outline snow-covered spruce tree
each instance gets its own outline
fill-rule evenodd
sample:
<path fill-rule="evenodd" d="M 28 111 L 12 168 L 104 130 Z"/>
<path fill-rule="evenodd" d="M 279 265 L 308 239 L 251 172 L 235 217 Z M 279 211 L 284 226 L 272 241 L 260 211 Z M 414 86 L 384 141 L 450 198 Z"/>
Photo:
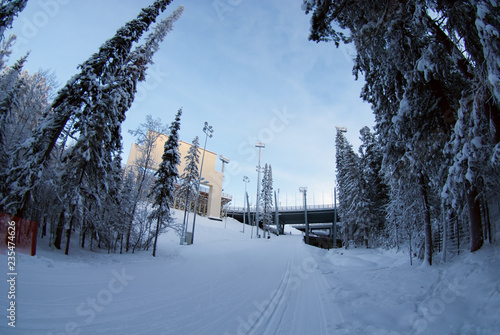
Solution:
<path fill-rule="evenodd" d="M 11 35 L 5 40 L 1 41 L 0 46 L 0 71 L 2 71 L 5 69 L 8 59 L 10 56 L 12 52 L 12 48 L 16 40 L 17 36 L 15 35 Z"/>
<path fill-rule="evenodd" d="M 5 212 L 10 212 L 22 216 L 27 206 L 31 192 L 38 180 L 37 176 L 44 167 L 63 130 L 71 118 L 76 118 L 79 122 L 75 122 L 74 127 L 83 141 L 95 131 L 87 128 L 92 124 L 99 128 L 106 126 L 98 124 L 99 118 L 103 121 L 113 114 L 113 121 L 109 126 L 114 128 L 115 132 L 111 134 L 99 134 L 107 137 L 107 150 L 113 151 L 120 146 L 119 125 L 124 118 L 124 107 L 129 107 L 133 100 L 133 94 L 121 89 L 123 80 L 131 81 L 131 78 L 123 78 L 123 69 L 128 61 L 132 47 L 172 0 L 158 0 L 152 5 L 143 9 L 137 18 L 129 22 L 117 31 L 116 35 L 101 46 L 100 50 L 80 66 L 81 72 L 73 77 L 59 92 L 52 104 L 53 113 L 44 120 L 36 129 L 30 140 L 25 141 L 10 158 L 8 174 L 2 176 L 6 180 L 7 190 L 2 196 L 0 203 L 0 209 Z M 88 151 L 84 157 L 90 158 Z M 76 148 L 84 148 L 83 144 Z"/>
<path fill-rule="evenodd" d="M 386 208 L 388 200 L 387 187 L 382 178 L 381 172 L 383 156 L 379 142 L 375 136 L 367 126 L 360 130 L 362 144 L 359 149 L 360 179 L 361 188 L 364 207 L 360 216 L 360 220 L 363 220 L 367 230 L 366 237 L 374 244 L 379 245 L 383 243 L 382 239 L 384 234 L 385 226 L 385 221 L 387 213 Z"/>
<path fill-rule="evenodd" d="M 8 66 L 0 70 L 0 149 L 0 153 L 4 158 L 0 163 L 0 172 L 6 173 L 8 166 L 6 157 L 8 152 L 10 134 L 12 133 L 12 124 L 15 119 L 13 116 L 16 103 L 24 84 L 20 77 L 23 66 L 27 56 L 25 56 L 16 62 L 16 63 L 13 67 Z M 3 191 L 6 189 L 6 185 L 4 183 L 1 187 Z"/>
<path fill-rule="evenodd" d="M 149 217 L 156 220 L 156 226 L 154 238 L 153 255 L 155 257 L 158 237 L 161 230 L 171 222 L 171 218 L 170 209 L 173 205 L 175 194 L 175 184 L 179 176 L 177 167 L 180 163 L 180 155 L 178 150 L 180 122 L 180 118 L 182 113 L 182 108 L 178 110 L 175 120 L 171 125 L 167 140 L 164 146 L 164 152 L 160 166 L 155 175 L 156 179 L 149 197 L 153 198 L 153 211 Z"/>
<path fill-rule="evenodd" d="M 453 163 L 449 170 L 448 179 L 443 192 L 446 202 L 451 205 L 453 211 L 459 213 L 466 202 L 469 215 L 469 226 L 471 241 L 470 247 L 473 252 L 483 245 L 483 223 L 481 219 L 481 204 L 487 210 L 488 203 L 480 199 L 497 198 L 500 191 L 499 179 L 500 147 L 500 64 L 500 48 L 497 37 L 500 33 L 500 9 L 494 2 L 484 1 L 448 3 L 439 1 L 432 1 L 438 14 L 444 18 L 442 26 L 430 21 L 429 24 L 452 56 L 457 68 L 470 83 L 469 89 L 462 91 L 457 121 L 452 139 L 447 149 L 453 158 Z M 461 185 L 466 185 L 466 192 L 461 192 Z M 489 217 L 484 222 L 488 228 Z"/>
<path fill-rule="evenodd" d="M 78 171 L 80 167 L 88 171 L 90 176 L 88 183 L 92 192 L 96 192 L 98 198 L 105 198 L 109 190 L 107 183 L 100 184 L 96 181 L 107 180 L 107 174 L 113 170 L 112 161 L 115 154 L 121 152 L 121 124 L 125 118 L 125 113 L 130 107 L 136 92 L 136 84 L 138 80 L 144 80 L 147 65 L 152 62 L 152 57 L 159 48 L 159 43 L 172 28 L 172 23 L 179 18 L 182 11 L 182 6 L 166 19 L 162 21 L 148 37 L 144 45 L 139 47 L 132 52 L 125 71 L 118 71 L 117 76 L 119 85 L 115 82 L 103 83 L 105 87 L 109 85 L 105 96 L 97 90 L 96 103 L 87 105 L 88 113 L 84 108 L 83 113 L 75 113 L 76 123 L 73 127 L 80 133 L 80 138 L 65 157 L 72 157 L 71 162 L 64 165 L 69 172 Z M 77 187 L 70 186 L 66 195 L 75 190 L 78 191 L 81 183 Z M 83 193 L 91 196 L 91 201 L 97 197 L 87 190 Z M 71 175 L 63 178 L 64 182 L 71 180 Z M 94 157 L 84 157 L 89 153 L 95 153 Z M 96 210 L 100 209 L 100 202 L 96 202 Z M 82 143 L 82 148 L 77 147 Z"/>
<path fill-rule="evenodd" d="M 306 10 L 314 10 L 312 25 L 311 38 L 318 41 L 354 42 L 358 52 L 355 63 L 355 73 L 363 72 L 366 82 L 361 97 L 373 104 L 378 131 L 385 148 L 384 169 L 389 179 L 392 170 L 406 166 L 406 173 L 418 174 L 415 180 L 424 200 L 422 209 L 426 234 L 426 262 L 431 263 L 432 250 L 431 239 L 431 199 L 440 194 L 440 189 L 443 185 L 443 173 L 449 165 L 449 158 L 443 155 L 442 148 L 451 137 L 459 106 L 458 97 L 471 86 L 467 78 L 454 57 L 461 54 L 453 44 L 443 40 L 440 24 L 442 17 L 432 18 L 428 2 L 416 1 L 402 3 L 394 2 L 382 2 L 307 1 Z M 333 21 L 341 26 L 342 32 L 333 28 Z M 462 185 L 462 193 L 467 192 Z"/>
<path fill-rule="evenodd" d="M 31 75 L 26 71 L 21 72 L 7 67 L 4 73 L 0 74 L 1 97 L 0 100 L 0 125 L 1 131 L 0 140 L 0 144 L 7 155 L 12 152 L 28 138 L 32 135 L 33 130 L 48 112 L 49 104 L 48 97 L 52 89 L 45 74 L 47 73 L 39 72 Z M 4 78 L 7 82 L 13 80 L 14 86 L 9 88 L 2 85 Z M 17 74 L 17 81 L 13 78 L 7 78 Z M 5 165 L 5 162 L 0 163 Z"/>
<path fill-rule="evenodd" d="M 183 230 L 181 237 L 182 238 L 187 230 L 188 216 L 191 206 L 191 202 L 195 197 L 198 191 L 199 173 L 199 167 L 200 163 L 199 158 L 200 153 L 199 148 L 199 139 L 197 135 L 193 140 L 191 146 L 188 151 L 188 154 L 185 158 L 186 164 L 184 168 L 183 173 L 180 178 L 180 183 L 179 187 L 176 191 L 176 196 L 180 204 L 184 207 Z"/>
<path fill-rule="evenodd" d="M 22 65 L 27 57 L 22 57 L 13 67 L 7 66 L 0 73 L 0 153 L 3 158 L 0 163 L 0 175 L 8 175 L 9 168 L 8 159 L 12 154 L 24 141 L 32 136 L 33 130 L 49 111 L 49 105 L 48 98 L 52 89 L 50 81 L 45 72 L 38 72 L 32 75 L 26 71 L 22 71 Z M 3 182 L 0 188 L 0 194 L 4 194 L 8 189 L 7 184 Z M 37 212 L 36 204 L 30 207 L 32 213 Z M 45 180 L 43 176 L 39 176 L 40 181 Z M 48 199 L 46 193 L 43 198 Z"/>
<path fill-rule="evenodd" d="M 362 241 L 364 237 L 365 230 L 359 228 L 359 217 L 357 212 L 358 208 L 357 205 L 360 200 L 360 181 L 359 158 L 354 151 L 351 145 L 344 136 L 345 128 L 337 127 L 336 142 L 336 174 L 338 190 L 339 212 L 342 224 L 344 229 L 343 234 L 344 244 L 348 247 L 349 241 L 353 240 Z"/>
<path fill-rule="evenodd" d="M 25 7 L 28 1 L 29 0 L 2 0 L 0 4 L 0 41 L 2 41 L 4 34 L 5 30 L 11 27 L 14 19 Z"/>
<path fill-rule="evenodd" d="M 264 239 L 265 237 L 266 231 L 269 235 L 269 226 L 273 221 L 272 213 L 273 211 L 273 186 L 272 171 L 272 167 L 266 163 L 264 169 L 262 181 L 262 187 L 260 200 L 261 204 L 262 212 L 263 227 L 264 233 Z"/>
<path fill-rule="evenodd" d="M 133 223 L 137 207 L 139 202 L 143 202 L 147 200 L 147 196 L 152 183 L 153 171 L 157 168 L 154 153 L 158 139 L 168 131 L 168 127 L 158 118 L 154 119 L 151 115 L 147 115 L 145 123 L 140 124 L 136 130 L 129 130 L 129 133 L 137 137 L 136 142 L 139 155 L 134 163 L 133 171 L 128 171 L 135 173 L 136 177 L 135 187 L 131 190 L 133 199 L 132 205 L 129 209 L 130 211 L 127 216 L 127 221 L 126 244 L 125 249 L 128 253 L 130 246 L 130 241 L 133 228 Z"/>

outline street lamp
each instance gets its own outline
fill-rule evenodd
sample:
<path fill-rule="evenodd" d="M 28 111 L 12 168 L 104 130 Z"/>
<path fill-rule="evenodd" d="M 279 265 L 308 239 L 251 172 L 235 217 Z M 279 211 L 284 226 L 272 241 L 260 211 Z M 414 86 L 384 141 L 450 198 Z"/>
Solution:
<path fill-rule="evenodd" d="M 243 230 L 242 232 L 244 233 L 246 221 L 245 219 L 246 213 L 246 208 L 245 204 L 246 204 L 247 191 L 246 189 L 247 185 L 250 181 L 250 179 L 246 176 L 243 177 L 243 181 L 245 184 L 245 189 L 244 202 L 243 219 Z"/>
<path fill-rule="evenodd" d="M 202 177 L 202 173 L 204 160 L 207 141 L 208 138 L 213 136 L 213 130 L 212 126 L 209 126 L 207 121 L 206 123 L 205 121 L 203 131 L 206 135 L 203 152 L 199 175 L 197 192 L 196 196 L 194 212 L 193 225 L 191 241 L 191 243 L 194 243 L 194 238 L 195 226 L 197 210 L 198 203 L 201 184 Z"/>
<path fill-rule="evenodd" d="M 261 149 L 265 148 L 265 144 L 261 142 L 256 142 L 255 147 L 259 148 L 259 154 L 257 170 L 258 174 L 257 185 L 257 193 L 256 214 L 255 218 L 256 228 L 256 236 L 259 237 L 259 232 L 258 234 L 259 228 L 259 213 L 260 193 L 260 179 L 261 165 L 260 167 Z"/>
<path fill-rule="evenodd" d="M 306 235 L 305 234 L 306 240 L 306 244 L 309 244 L 309 226 L 307 214 L 307 200 L 306 202 L 307 194 L 307 187 L 301 187 L 300 186 L 299 191 L 303 193 L 304 197 L 304 203 L 305 219 L 305 223 L 306 227 L 305 231 Z"/>

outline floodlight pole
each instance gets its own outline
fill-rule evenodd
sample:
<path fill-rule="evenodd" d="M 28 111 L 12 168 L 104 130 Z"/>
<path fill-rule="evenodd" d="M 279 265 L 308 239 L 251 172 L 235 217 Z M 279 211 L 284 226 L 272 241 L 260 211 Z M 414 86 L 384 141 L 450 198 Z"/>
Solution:
<path fill-rule="evenodd" d="M 247 185 L 250 181 L 250 179 L 246 176 L 243 177 L 243 181 L 245 184 L 245 189 L 244 204 L 243 209 L 244 207 L 243 214 L 243 230 L 242 232 L 244 233 L 246 221 L 245 219 L 246 215 L 246 206 L 245 204 L 247 200 L 246 198 L 247 190 Z"/>
<path fill-rule="evenodd" d="M 202 159 L 198 181 L 198 185 L 196 197 L 194 210 L 193 227 L 192 231 L 191 244 L 195 243 L 194 242 L 195 222 L 196 222 L 197 210 L 199 195 L 201 186 L 202 174 L 204 160 L 207 141 L 208 137 L 212 138 L 213 129 L 211 125 L 210 127 L 206 121 L 204 125 L 203 131 L 206 135 L 203 152 Z"/>
<path fill-rule="evenodd" d="M 251 222 L 250 204 L 249 200 L 248 193 L 244 194 L 246 195 L 247 209 L 248 221 L 251 226 L 251 240 L 253 237 L 253 225 L 251 224 L 252 220 Z"/>
<path fill-rule="evenodd" d="M 258 174 L 257 185 L 257 193 L 256 214 L 255 218 L 256 232 L 256 237 L 259 237 L 259 214 L 260 194 L 260 176 L 261 168 L 260 164 L 261 154 L 261 148 L 265 148 L 265 144 L 261 142 L 256 142 L 255 147 L 259 148 L 259 154 L 257 170 Z"/>
<path fill-rule="evenodd" d="M 337 237 L 337 222 L 338 218 L 337 209 L 336 190 L 336 187 L 334 187 L 334 214 L 333 231 L 332 237 L 333 241 L 333 247 L 336 247 L 337 245 L 337 241 L 336 243 Z"/>
<path fill-rule="evenodd" d="M 307 214 L 307 200 L 306 202 L 307 194 L 307 187 L 301 187 L 300 186 L 299 191 L 303 193 L 304 197 L 304 205 L 305 219 L 305 223 L 306 227 L 305 232 L 306 244 L 309 244 L 309 226 Z"/>
<path fill-rule="evenodd" d="M 229 164 L 229 159 L 225 157 L 221 154 L 220 153 L 219 158 L 222 162 L 222 172 L 223 178 L 222 187 L 224 184 L 224 168 L 225 164 Z M 225 228 L 227 228 L 227 212 L 226 210 L 225 221 Z M 223 191 L 224 191 L 223 187 L 222 190 Z"/>

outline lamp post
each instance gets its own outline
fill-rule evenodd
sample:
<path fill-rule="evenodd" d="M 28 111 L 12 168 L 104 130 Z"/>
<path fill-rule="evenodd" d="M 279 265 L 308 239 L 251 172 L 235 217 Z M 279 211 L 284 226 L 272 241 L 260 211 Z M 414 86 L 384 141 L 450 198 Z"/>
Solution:
<path fill-rule="evenodd" d="M 197 192 L 196 196 L 194 212 L 193 225 L 191 241 L 191 243 L 194 243 L 194 238 L 195 226 L 197 210 L 198 203 L 201 184 L 202 177 L 202 173 L 204 160 L 207 141 L 208 138 L 213 136 L 213 129 L 211 125 L 210 127 L 206 121 L 204 125 L 203 131 L 206 135 L 203 152 L 198 182 Z"/>
<path fill-rule="evenodd" d="M 305 230 L 306 244 L 309 244 L 309 225 L 307 215 L 307 200 L 306 202 L 307 194 L 307 187 L 301 187 L 300 186 L 299 191 L 303 193 L 304 197 L 304 204 L 305 218 L 305 222 L 306 228 Z"/>
<path fill-rule="evenodd" d="M 265 148 L 265 144 L 261 142 L 256 142 L 255 147 L 259 148 L 259 154 L 257 170 L 258 174 L 257 185 L 257 193 L 256 214 L 255 218 L 256 230 L 256 236 L 259 237 L 259 214 L 260 194 L 260 179 L 261 165 L 260 167 L 261 149 Z"/>
<path fill-rule="evenodd" d="M 244 202 L 243 219 L 243 230 L 242 232 L 244 233 L 246 221 L 245 219 L 246 213 L 246 205 L 245 207 L 246 201 L 246 195 L 247 191 L 246 189 L 247 185 L 250 181 L 250 179 L 246 176 L 243 177 L 243 181 L 245 184 L 245 189 Z"/>

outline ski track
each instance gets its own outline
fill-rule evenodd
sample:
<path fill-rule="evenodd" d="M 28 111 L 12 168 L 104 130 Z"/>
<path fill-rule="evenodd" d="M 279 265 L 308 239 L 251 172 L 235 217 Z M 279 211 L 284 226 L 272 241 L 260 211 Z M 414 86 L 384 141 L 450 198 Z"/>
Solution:
<path fill-rule="evenodd" d="M 233 226 L 238 231 L 216 227 L 217 223 L 200 221 L 199 231 L 208 234 L 213 231 L 210 240 L 202 234 L 194 246 L 179 246 L 177 237 L 170 241 L 164 236 L 160 239 L 158 257 L 152 258 L 149 252 L 124 255 L 110 255 L 82 252 L 70 258 L 51 251 L 35 257 L 19 256 L 17 268 L 19 273 L 16 284 L 17 325 L 15 329 L 0 323 L 0 334 L 44 335 L 85 334 L 153 335 L 230 335 L 375 334 L 379 335 L 428 334 L 497 334 L 498 321 L 492 321 L 500 307 L 500 289 L 497 266 L 499 255 L 490 249 L 466 256 L 459 262 L 434 267 L 410 267 L 405 255 L 366 249 L 336 249 L 328 251 L 305 245 L 300 236 L 287 235 L 268 239 L 250 239 L 239 232 L 240 224 Z M 111 293 L 111 283 L 118 273 L 128 275 L 127 284 Z M 89 317 L 90 301 L 101 301 L 93 316 Z M 7 281 L 0 283 L 0 292 L 7 292 Z M 0 305 L 7 306 L 6 294 L 1 294 Z M 83 306 L 86 315 L 77 311 Z"/>

